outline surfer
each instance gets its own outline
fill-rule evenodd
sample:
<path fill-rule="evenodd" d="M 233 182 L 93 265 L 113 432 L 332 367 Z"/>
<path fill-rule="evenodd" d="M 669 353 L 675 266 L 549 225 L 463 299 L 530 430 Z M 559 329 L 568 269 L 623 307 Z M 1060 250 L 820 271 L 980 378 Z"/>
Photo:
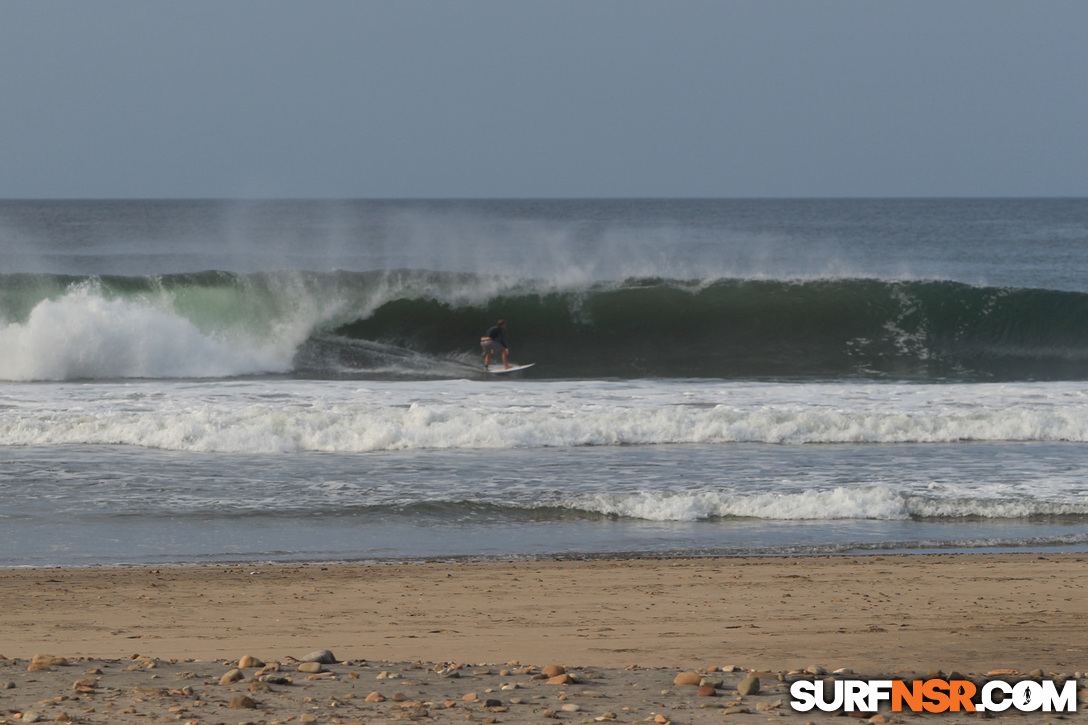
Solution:
<path fill-rule="evenodd" d="M 505 320 L 500 319 L 495 326 L 491 327 L 485 336 L 481 338 L 481 346 L 484 352 L 484 369 L 488 369 L 489 362 L 493 353 L 501 352 L 504 369 L 509 368 L 508 360 L 508 349 L 504 337 L 504 332 L 506 325 Z"/>

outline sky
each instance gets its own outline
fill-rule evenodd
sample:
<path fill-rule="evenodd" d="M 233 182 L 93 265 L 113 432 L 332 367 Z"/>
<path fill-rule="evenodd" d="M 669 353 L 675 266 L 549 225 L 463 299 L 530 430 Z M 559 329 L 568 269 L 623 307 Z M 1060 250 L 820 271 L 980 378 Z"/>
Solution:
<path fill-rule="evenodd" d="M 0 198 L 439 198 L 1088 196 L 1088 3 L 1083 0 L 399 0 L 160 0 L 88 0 L 81 2 L 0 0 Z"/>

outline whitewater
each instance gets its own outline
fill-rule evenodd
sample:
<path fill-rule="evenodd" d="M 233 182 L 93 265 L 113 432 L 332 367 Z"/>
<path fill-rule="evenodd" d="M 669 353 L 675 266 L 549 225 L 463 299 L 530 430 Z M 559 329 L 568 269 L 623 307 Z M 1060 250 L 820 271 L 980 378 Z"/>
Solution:
<path fill-rule="evenodd" d="M 1088 549 L 1088 407 L 1088 281 L 1088 202 L 1081 200 L 614 201 L 550 202 L 0 202 L 0 566 L 544 556 L 793 554 L 984 550 Z M 476 340 L 498 317 L 506 317 L 513 360 L 537 366 L 506 380 L 484 373 Z"/>

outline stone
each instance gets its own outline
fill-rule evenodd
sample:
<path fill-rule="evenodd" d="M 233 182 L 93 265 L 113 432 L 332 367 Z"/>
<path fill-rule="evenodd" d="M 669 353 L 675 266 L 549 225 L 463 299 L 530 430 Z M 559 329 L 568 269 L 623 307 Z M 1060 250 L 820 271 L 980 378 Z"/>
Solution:
<path fill-rule="evenodd" d="M 166 697 L 170 695 L 170 691 L 165 688 L 153 686 L 135 686 L 129 693 L 143 697 Z"/>
<path fill-rule="evenodd" d="M 657 714 L 654 718 L 654 722 L 658 723 L 659 725 L 663 725 L 669 721 L 667 717 L 661 714 Z"/>
<path fill-rule="evenodd" d="M 577 681 L 569 674 L 565 673 L 547 679 L 545 684 L 556 685 L 562 685 L 573 684 Z"/>
<path fill-rule="evenodd" d="M 679 686 L 699 686 L 702 680 L 702 676 L 695 672 L 691 671 L 678 674 L 674 679 L 673 684 Z"/>
<path fill-rule="evenodd" d="M 368 694 L 365 699 L 366 702 L 382 702 L 386 699 L 379 692 L 375 691 Z"/>
<path fill-rule="evenodd" d="M 549 665 L 542 668 L 541 673 L 547 678 L 555 677 L 566 673 L 565 668 L 561 665 Z"/>
<path fill-rule="evenodd" d="M 251 655 L 246 655 L 239 659 L 238 666 L 240 668 L 260 668 L 265 666 L 264 662 L 257 658 Z"/>
<path fill-rule="evenodd" d="M 232 709 L 256 709 L 257 705 L 256 701 L 246 695 L 238 694 L 230 702 L 228 706 Z"/>
<path fill-rule="evenodd" d="M 741 706 L 733 706 L 722 709 L 720 712 L 723 715 L 746 714 L 750 713 L 750 710 L 748 708 Z"/>
<path fill-rule="evenodd" d="M 312 652 L 301 658 L 300 659 L 301 662 L 316 662 L 322 664 L 334 664 L 338 661 L 330 650 L 325 649 Z"/>
<path fill-rule="evenodd" d="M 240 669 L 235 668 L 230 670 L 220 677 L 219 684 L 222 686 L 229 685 L 239 681 L 244 680 L 245 676 Z"/>
<path fill-rule="evenodd" d="M 325 670 L 321 663 L 314 661 L 307 661 L 299 664 L 297 668 L 297 672 L 308 673 L 320 673 L 325 672 Z"/>
<path fill-rule="evenodd" d="M 700 680 L 699 685 L 700 687 L 707 686 L 716 689 L 722 688 L 724 684 L 723 680 L 714 679 L 707 677 L 705 677 Z"/>
<path fill-rule="evenodd" d="M 561 706 L 560 710 L 567 712 L 578 712 L 582 709 L 578 704 L 572 703 L 566 703 Z"/>
<path fill-rule="evenodd" d="M 73 683 L 73 690 L 79 694 L 96 694 L 97 680 L 90 678 L 86 678 L 84 679 L 78 680 Z"/>
<path fill-rule="evenodd" d="M 760 683 L 759 678 L 753 675 L 749 675 L 739 683 L 737 689 L 738 694 L 744 696 L 758 694 L 760 690 Z"/>
<path fill-rule="evenodd" d="M 33 656 L 31 663 L 34 664 L 42 664 L 49 667 L 64 666 L 68 666 L 69 664 L 65 658 L 46 654 L 39 654 Z"/>
<path fill-rule="evenodd" d="M 712 697 L 716 696 L 717 692 L 715 688 L 707 685 L 703 685 L 698 688 L 696 695 L 699 697 Z"/>
<path fill-rule="evenodd" d="M 267 682 L 263 681 L 252 681 L 249 686 L 249 691 L 253 693 L 266 692 L 270 692 L 272 688 Z"/>

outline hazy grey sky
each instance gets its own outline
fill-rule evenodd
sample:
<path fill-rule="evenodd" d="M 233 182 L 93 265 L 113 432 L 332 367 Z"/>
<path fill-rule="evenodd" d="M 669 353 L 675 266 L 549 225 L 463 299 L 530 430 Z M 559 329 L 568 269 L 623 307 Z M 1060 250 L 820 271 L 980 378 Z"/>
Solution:
<path fill-rule="evenodd" d="M 87 0 L 79 2 L 0 0 L 0 198 L 219 197 L 474 197 L 1088 196 L 1088 3 L 1084 0 L 717 0 L 705 2 L 626 0 L 314 0 Z"/>

